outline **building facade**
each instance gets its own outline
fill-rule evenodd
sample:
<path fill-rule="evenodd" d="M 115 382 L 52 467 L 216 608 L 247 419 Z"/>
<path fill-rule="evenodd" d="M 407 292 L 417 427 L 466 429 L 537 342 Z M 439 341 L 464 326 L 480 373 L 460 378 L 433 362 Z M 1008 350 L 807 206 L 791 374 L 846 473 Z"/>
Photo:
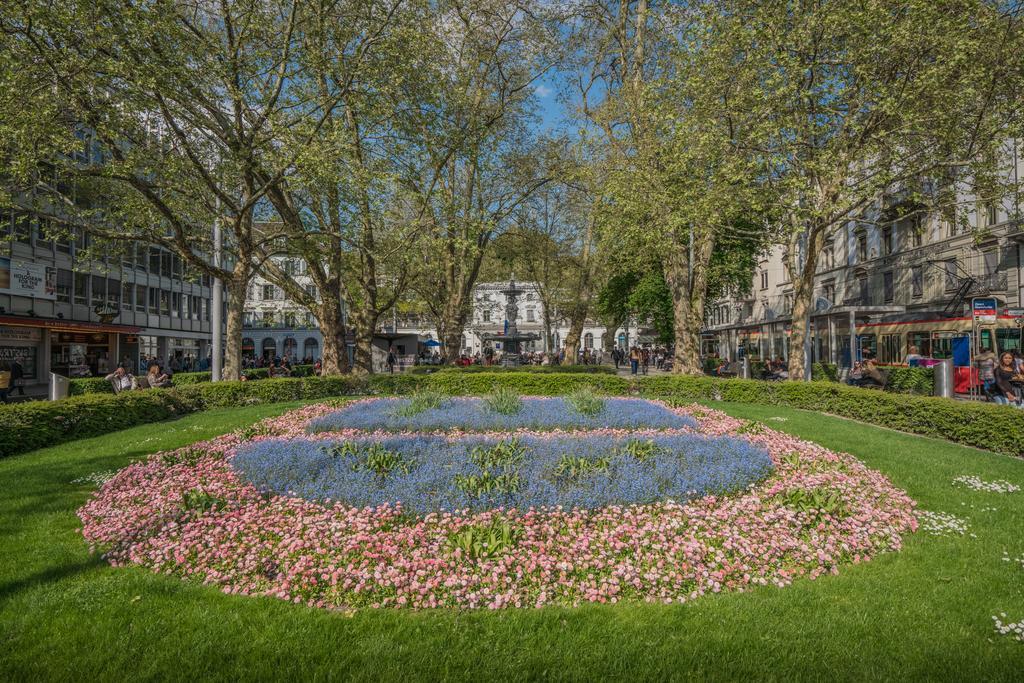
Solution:
<path fill-rule="evenodd" d="M 151 356 L 186 370 L 198 367 L 209 357 L 211 289 L 209 279 L 187 267 L 178 256 L 158 247 L 132 243 L 100 260 L 85 258 L 90 239 L 88 233 L 54 230 L 45 220 L 29 212 L 9 211 L 0 213 L 0 360 L 17 360 L 25 371 L 25 386 L 46 385 L 50 372 L 72 377 L 104 375 L 122 362 L 139 368 L 143 359 Z"/>
<path fill-rule="evenodd" d="M 1015 195 L 996 202 L 960 201 L 957 212 L 915 212 L 899 205 L 900 197 L 889 197 L 859 219 L 848 223 L 826 240 L 818 259 L 811 319 L 810 357 L 813 362 L 829 362 L 847 368 L 867 350 L 883 363 L 902 364 L 912 346 L 924 357 L 956 358 L 956 348 L 969 355 L 983 348 L 1011 350 L 1021 347 L 1021 324 L 1024 318 L 1024 232 L 1020 218 L 1019 199 Z M 789 347 L 794 289 L 782 247 L 775 247 L 757 268 L 748 294 L 725 297 L 709 304 L 706 317 L 705 353 L 714 352 L 733 360 L 745 355 L 753 359 L 774 358 L 800 352 Z M 973 301 L 995 304 L 995 315 L 984 319 L 973 314 Z"/>
<path fill-rule="evenodd" d="M 315 361 L 320 358 L 322 346 L 322 336 L 311 313 L 299 304 L 287 298 L 281 288 L 257 274 L 248 285 L 243 317 L 243 334 L 242 349 L 243 359 L 251 362 L 257 359 L 286 358 L 293 362 L 305 360 Z M 312 295 L 316 297 L 316 288 L 306 273 L 305 263 L 301 259 L 274 257 L 279 266 L 289 274 Z"/>

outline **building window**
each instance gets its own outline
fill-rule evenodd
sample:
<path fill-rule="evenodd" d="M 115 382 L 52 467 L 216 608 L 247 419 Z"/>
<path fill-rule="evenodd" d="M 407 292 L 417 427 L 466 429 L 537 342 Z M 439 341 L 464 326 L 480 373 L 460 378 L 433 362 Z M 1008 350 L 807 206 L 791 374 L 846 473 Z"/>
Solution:
<path fill-rule="evenodd" d="M 70 270 L 62 269 L 58 269 L 56 279 L 56 301 L 63 303 L 71 303 L 71 299 L 73 287 L 73 275 Z"/>
<path fill-rule="evenodd" d="M 491 322 L 491 313 L 489 310 L 485 310 L 484 312 L 483 310 L 483 322 Z"/>
<path fill-rule="evenodd" d="M 166 290 L 160 290 L 160 312 L 162 315 L 169 316 L 171 315 L 171 299 L 170 292 Z"/>
<path fill-rule="evenodd" d="M 827 299 L 830 304 L 835 304 L 835 282 L 827 282 L 823 284 L 823 298 Z"/>
<path fill-rule="evenodd" d="M 869 281 L 867 275 L 862 275 L 858 277 L 858 285 L 860 304 L 866 306 L 869 302 L 870 296 Z"/>
<path fill-rule="evenodd" d="M 317 290 L 316 285 L 312 284 L 305 285 L 305 290 L 308 295 L 315 300 L 317 297 Z"/>
<path fill-rule="evenodd" d="M 526 316 L 527 322 L 535 322 L 535 311 L 532 309 L 527 309 L 526 314 Z"/>
<path fill-rule="evenodd" d="M 147 287 L 144 285 L 135 285 L 135 311 L 144 313 L 146 311 L 147 297 Z"/>
<path fill-rule="evenodd" d="M 921 216 L 918 215 L 914 217 L 912 225 L 912 236 L 913 244 L 914 248 L 923 246 L 924 230 L 925 230 L 924 223 Z"/>
<path fill-rule="evenodd" d="M 275 287 L 270 284 L 266 284 L 262 286 L 262 300 L 266 301 L 275 300 Z"/>
<path fill-rule="evenodd" d="M 823 245 L 821 256 L 821 260 L 822 270 L 831 270 L 834 266 L 834 242 L 831 240 L 827 240 Z"/>
<path fill-rule="evenodd" d="M 593 334 L 588 332 L 584 337 L 584 348 L 589 349 L 594 349 L 594 338 Z"/>
<path fill-rule="evenodd" d="M 886 256 L 893 254 L 895 250 L 895 231 L 892 225 L 883 226 L 882 233 L 882 254 Z"/>
<path fill-rule="evenodd" d="M 923 296 L 923 266 L 918 265 L 916 266 L 912 266 L 911 270 L 912 290 L 912 296 L 916 298 Z"/>
<path fill-rule="evenodd" d="M 760 274 L 760 289 L 764 290 L 768 289 L 768 274 L 767 270 L 763 270 Z"/>
<path fill-rule="evenodd" d="M 262 315 L 263 320 L 262 321 L 264 327 L 273 327 L 274 323 L 274 313 L 271 311 L 264 311 Z"/>
<path fill-rule="evenodd" d="M 990 227 L 995 226 L 998 222 L 998 210 L 996 202 L 990 202 L 985 206 L 986 222 L 986 227 Z"/>
<path fill-rule="evenodd" d="M 958 268 L 956 259 L 952 259 L 944 262 L 945 282 L 945 289 L 948 291 L 956 290 L 959 286 L 960 279 L 958 273 Z"/>
<path fill-rule="evenodd" d="M 883 281 L 884 303 L 892 303 L 894 300 L 894 276 L 892 271 L 883 272 Z"/>
<path fill-rule="evenodd" d="M 94 307 L 102 306 L 105 300 L 106 278 L 99 276 L 92 276 L 91 290 L 91 305 Z"/>
<path fill-rule="evenodd" d="M 88 299 L 89 275 L 86 273 L 75 273 L 74 278 L 74 303 L 81 305 L 88 305 Z"/>
<path fill-rule="evenodd" d="M 131 310 L 133 305 L 132 300 L 134 292 L 134 284 L 127 282 L 122 282 L 122 306 L 124 310 Z"/>
<path fill-rule="evenodd" d="M 862 230 L 858 232 L 856 239 L 857 241 L 857 258 L 858 262 L 863 262 L 867 260 L 868 255 L 867 240 L 867 234 Z"/>

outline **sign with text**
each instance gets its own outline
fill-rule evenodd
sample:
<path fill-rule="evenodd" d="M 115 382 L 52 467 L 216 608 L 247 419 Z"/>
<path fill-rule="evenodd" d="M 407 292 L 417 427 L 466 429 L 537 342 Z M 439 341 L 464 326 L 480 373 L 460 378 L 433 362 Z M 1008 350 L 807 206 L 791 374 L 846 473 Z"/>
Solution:
<path fill-rule="evenodd" d="M 0 257 L 0 293 L 46 299 L 55 299 L 55 289 L 56 269 L 45 265 L 27 262 L 17 261 L 7 257 Z"/>
<path fill-rule="evenodd" d="M 972 300 L 972 305 L 973 315 L 976 322 L 983 324 L 996 322 L 997 314 L 997 302 L 995 298 L 986 297 L 984 298 L 976 298 Z"/>

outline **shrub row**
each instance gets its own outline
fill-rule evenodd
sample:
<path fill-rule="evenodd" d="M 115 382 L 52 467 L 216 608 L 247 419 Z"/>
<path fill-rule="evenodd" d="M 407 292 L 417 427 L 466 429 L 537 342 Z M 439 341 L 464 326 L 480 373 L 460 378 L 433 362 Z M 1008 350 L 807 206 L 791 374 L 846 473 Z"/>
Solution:
<path fill-rule="evenodd" d="M 483 373 L 524 372 L 544 374 L 558 374 L 562 373 L 577 374 L 616 374 L 614 367 L 603 365 L 555 365 L 547 366 L 527 365 L 516 368 L 509 368 L 498 366 L 492 366 L 472 365 L 463 367 L 459 366 L 443 366 L 421 365 L 410 368 L 406 373 L 418 375 L 453 372 L 460 373 Z"/>
<path fill-rule="evenodd" d="M 198 383 L 167 389 L 153 389 L 111 394 L 88 394 L 57 401 L 33 401 L 0 406 L 0 458 L 26 451 L 55 445 L 72 440 L 96 436 L 131 427 L 154 422 L 209 408 L 251 405 L 301 400 L 311 400 L 362 393 L 367 385 L 364 380 L 350 376 L 338 377 L 285 378 L 253 382 Z"/>
<path fill-rule="evenodd" d="M 113 394 L 113 389 L 111 383 L 102 377 L 74 378 L 69 383 L 69 395 L 73 396 L 89 394 Z M 212 378 L 211 371 L 203 372 L 180 372 L 173 375 L 174 386 L 179 386 L 210 382 Z M 242 371 L 248 380 L 260 380 L 268 378 L 268 370 L 264 368 L 253 368 Z M 291 377 L 309 377 L 314 375 L 312 365 L 295 365 L 292 369 Z"/>
<path fill-rule="evenodd" d="M 934 437 L 1015 456 L 1024 456 L 1024 411 L 996 405 L 866 390 L 831 382 L 772 382 L 702 377 L 645 377 L 634 383 L 623 377 L 600 374 L 490 373 L 443 372 L 426 375 L 377 375 L 367 378 L 350 376 L 289 378 L 250 382 L 197 383 L 164 390 L 145 390 L 114 395 L 90 394 L 53 402 L 27 402 L 0 406 L 0 457 L 153 422 L 204 409 L 367 394 L 402 394 L 429 387 L 450 395 L 485 394 L 500 385 L 526 395 L 562 395 L 582 386 L 590 386 L 610 396 L 639 392 L 644 396 L 683 402 L 716 400 L 791 407 L 828 413 L 910 433 Z"/>
<path fill-rule="evenodd" d="M 901 431 L 943 439 L 966 445 L 1014 456 L 1024 456 L 1024 411 L 986 403 L 954 401 L 947 399 L 883 392 L 856 388 L 833 382 L 767 382 L 751 380 L 698 377 L 649 377 L 639 380 L 640 391 L 644 396 L 686 401 L 707 401 L 712 400 L 784 406 L 827 413 Z"/>
<path fill-rule="evenodd" d="M 570 373 L 502 372 L 437 372 L 430 374 L 416 374 L 374 375 L 369 380 L 368 391 L 378 394 L 406 394 L 421 388 L 429 388 L 451 395 L 476 395 L 488 393 L 497 385 L 510 388 L 524 395 L 560 395 L 568 393 L 581 386 L 590 386 L 603 393 L 616 395 L 628 393 L 631 384 L 627 378 L 608 374 Z"/>

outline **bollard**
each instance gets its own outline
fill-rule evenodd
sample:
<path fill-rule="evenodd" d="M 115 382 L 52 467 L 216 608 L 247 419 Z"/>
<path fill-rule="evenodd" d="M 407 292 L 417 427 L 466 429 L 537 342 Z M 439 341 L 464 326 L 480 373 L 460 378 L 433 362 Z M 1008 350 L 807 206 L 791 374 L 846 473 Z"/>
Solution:
<path fill-rule="evenodd" d="M 933 366 L 934 389 L 933 395 L 939 397 L 950 398 L 954 398 L 954 382 L 953 361 L 950 359 L 945 359 Z"/>
<path fill-rule="evenodd" d="M 63 376 L 56 373 L 50 372 L 49 392 L 48 396 L 49 400 L 60 400 L 68 397 L 70 385 L 69 378 Z"/>

